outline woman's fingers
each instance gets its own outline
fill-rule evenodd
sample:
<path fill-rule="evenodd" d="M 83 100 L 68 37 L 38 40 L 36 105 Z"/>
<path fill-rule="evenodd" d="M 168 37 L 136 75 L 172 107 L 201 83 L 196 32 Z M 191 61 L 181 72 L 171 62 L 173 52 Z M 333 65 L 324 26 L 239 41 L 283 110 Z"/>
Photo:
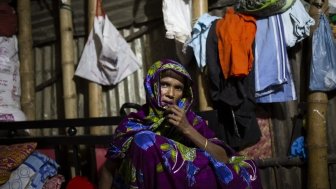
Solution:
<path fill-rule="evenodd" d="M 168 111 L 166 116 L 167 116 L 168 121 L 172 124 L 178 127 L 184 128 L 183 127 L 185 126 L 185 122 L 187 122 L 185 117 L 185 113 L 183 109 L 181 109 L 176 105 L 172 105 L 168 107 L 167 111 Z"/>

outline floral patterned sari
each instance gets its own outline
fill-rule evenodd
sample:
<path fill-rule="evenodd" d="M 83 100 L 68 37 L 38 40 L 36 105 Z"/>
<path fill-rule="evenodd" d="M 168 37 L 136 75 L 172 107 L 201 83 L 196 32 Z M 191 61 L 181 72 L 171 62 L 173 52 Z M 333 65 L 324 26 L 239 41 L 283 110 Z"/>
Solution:
<path fill-rule="evenodd" d="M 111 143 L 106 156 L 111 160 L 120 159 L 122 160 L 114 181 L 115 188 L 168 189 L 196 188 L 203 189 L 207 188 L 214 189 L 230 188 L 239 189 L 248 188 L 257 189 L 261 188 L 260 180 L 255 163 L 251 160 L 247 160 L 242 156 L 236 156 L 232 150 L 220 140 L 215 137 L 215 133 L 209 129 L 205 121 L 189 109 L 192 103 L 193 95 L 191 86 L 192 82 L 190 76 L 183 66 L 178 63 L 171 60 L 166 60 L 155 62 L 149 70 L 144 82 L 147 98 L 147 103 L 136 113 L 130 113 L 120 124 L 117 128 L 115 135 Z M 204 150 L 199 148 L 172 127 L 167 122 L 164 116 L 164 109 L 161 104 L 160 99 L 160 85 L 159 81 L 161 72 L 170 69 L 182 76 L 186 78 L 184 95 L 178 104 L 180 108 L 184 108 L 189 123 L 202 135 L 210 141 L 223 147 L 227 152 L 230 158 L 229 163 L 219 162 Z"/>

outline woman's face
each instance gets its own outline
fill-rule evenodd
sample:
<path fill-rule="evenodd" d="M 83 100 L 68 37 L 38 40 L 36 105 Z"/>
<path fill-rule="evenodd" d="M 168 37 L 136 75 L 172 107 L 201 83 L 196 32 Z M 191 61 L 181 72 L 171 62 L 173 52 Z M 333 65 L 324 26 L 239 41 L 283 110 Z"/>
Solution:
<path fill-rule="evenodd" d="M 178 100 L 179 100 L 183 97 L 184 85 L 182 82 L 172 77 L 167 76 L 160 79 L 161 100 L 161 103 L 163 107 L 164 107 L 170 104 L 177 104 Z"/>

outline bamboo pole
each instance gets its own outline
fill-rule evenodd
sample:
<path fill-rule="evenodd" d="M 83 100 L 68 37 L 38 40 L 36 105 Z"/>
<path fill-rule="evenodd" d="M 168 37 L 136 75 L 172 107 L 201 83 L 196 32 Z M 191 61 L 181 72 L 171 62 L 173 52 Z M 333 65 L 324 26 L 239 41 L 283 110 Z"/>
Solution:
<path fill-rule="evenodd" d="M 200 111 L 211 110 L 213 109 L 211 104 L 210 101 L 209 95 L 206 83 L 207 79 L 204 74 L 198 68 L 197 77 L 198 88 L 199 102 L 199 107 Z M 208 12 L 208 1 L 206 0 L 195 0 L 193 1 L 192 2 L 192 24 L 194 24 L 201 15 L 207 12 Z"/>
<path fill-rule="evenodd" d="M 18 17 L 18 23 L 19 27 L 18 36 L 19 56 L 20 60 L 20 69 L 21 95 L 21 110 L 25 113 L 27 120 L 36 120 L 35 113 L 35 78 L 33 59 L 32 38 L 31 15 L 31 9 L 30 0 L 21 0 L 17 1 Z"/>
<path fill-rule="evenodd" d="M 74 75 L 74 51 L 73 28 L 72 16 L 71 5 L 71 0 L 62 1 L 60 8 L 60 18 L 61 52 L 62 75 L 63 77 L 63 94 L 65 113 L 65 118 L 77 118 L 77 101 L 76 86 L 74 80 L 73 81 Z"/>
<path fill-rule="evenodd" d="M 308 174 L 307 183 L 308 189 L 329 189 L 330 187 L 328 173 L 328 168 L 327 135 L 326 126 L 327 116 L 328 98 L 326 94 L 322 92 L 310 92 L 308 96 L 307 128 L 307 139 L 308 161 Z M 310 2 L 311 6 L 310 7 L 309 14 L 315 19 L 316 23 L 311 29 L 311 34 L 309 39 L 310 53 L 310 59 L 312 54 L 312 35 L 315 30 L 319 24 L 319 18 L 320 14 L 323 10 L 327 10 L 328 2 L 327 0 L 323 2 L 319 0 L 311 0 Z M 317 7 L 316 5 L 322 5 L 321 7 Z"/>
<path fill-rule="evenodd" d="M 102 88 L 99 84 L 89 81 L 88 86 L 89 84 L 89 116 L 92 117 L 101 117 L 102 113 L 102 108 L 101 110 L 102 104 L 101 100 L 102 98 Z M 100 8 L 96 8 L 98 0 L 89 0 L 88 9 L 89 12 L 88 17 L 88 33 L 90 32 L 93 26 L 94 20 L 94 18 L 96 14 L 96 10 L 98 11 L 97 14 L 100 15 L 102 14 Z M 99 127 L 91 127 L 90 130 L 90 134 L 96 135 L 101 133 L 100 132 Z"/>

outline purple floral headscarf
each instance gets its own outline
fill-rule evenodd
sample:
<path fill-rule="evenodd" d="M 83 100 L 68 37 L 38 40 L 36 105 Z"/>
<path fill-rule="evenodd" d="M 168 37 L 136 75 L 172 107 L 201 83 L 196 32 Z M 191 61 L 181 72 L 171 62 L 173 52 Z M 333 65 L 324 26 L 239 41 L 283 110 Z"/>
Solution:
<path fill-rule="evenodd" d="M 165 60 L 156 62 L 151 66 L 145 79 L 144 83 L 146 94 L 147 101 L 150 105 L 149 110 L 149 114 L 146 119 L 158 123 L 152 126 L 156 128 L 164 119 L 163 115 L 164 111 L 161 103 L 160 96 L 161 96 L 160 91 L 160 74 L 164 71 L 171 70 L 182 76 L 186 78 L 184 94 L 182 99 L 178 102 L 178 106 L 186 111 L 190 110 L 190 107 L 193 101 L 193 93 L 191 85 L 192 81 L 190 76 L 186 69 L 180 64 L 172 60 L 166 59 Z M 161 121 L 158 120 L 161 119 Z"/>

